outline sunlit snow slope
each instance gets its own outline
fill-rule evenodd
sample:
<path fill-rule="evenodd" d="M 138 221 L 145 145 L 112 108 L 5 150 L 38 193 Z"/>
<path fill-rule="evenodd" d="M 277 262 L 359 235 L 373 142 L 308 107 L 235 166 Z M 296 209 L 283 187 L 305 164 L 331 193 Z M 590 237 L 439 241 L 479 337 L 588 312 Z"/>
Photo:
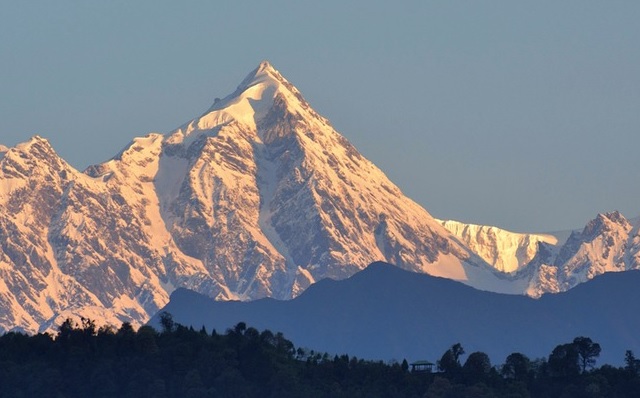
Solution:
<path fill-rule="evenodd" d="M 82 316 L 117 325 L 124 320 L 139 325 L 168 301 L 170 292 L 182 286 L 221 300 L 295 297 L 315 281 L 325 278 L 343 279 L 381 259 L 407 270 L 455 279 L 483 290 L 532 295 L 562 290 L 592 275 L 580 258 L 593 259 L 595 272 L 633 268 L 637 263 L 637 251 L 623 249 L 622 243 L 611 246 L 609 260 L 624 252 L 624 259 L 611 264 L 597 254 L 604 243 L 586 233 L 568 240 L 573 246 L 564 251 L 552 248 L 557 258 L 567 259 L 565 269 L 543 257 L 546 251 L 507 254 L 500 245 L 488 250 L 456 236 L 414 202 L 406 197 L 382 172 L 363 156 L 302 98 L 301 93 L 267 62 L 262 62 L 228 97 L 217 99 L 208 111 L 167 135 L 153 134 L 135 139 L 113 159 L 79 173 L 58 156 L 45 139 L 38 137 L 12 148 L 0 147 L 0 330 L 20 329 L 33 332 L 50 328 L 69 316 Z M 637 230 L 619 221 L 614 240 L 629 236 L 626 248 L 635 247 Z M 486 257 L 491 250 L 504 261 L 491 261 Z"/>
<path fill-rule="evenodd" d="M 555 245 L 559 240 L 551 235 L 514 233 L 495 227 L 461 223 L 456 221 L 440 221 L 442 225 L 460 239 L 472 250 L 477 253 L 480 257 L 499 271 L 510 273 L 520 270 L 526 266 L 537 254 L 539 241 Z"/>
<path fill-rule="evenodd" d="M 599 215 L 587 224 L 582 231 L 574 231 L 565 239 L 560 239 L 560 234 L 530 234 L 514 233 L 494 227 L 460 223 L 455 221 L 441 221 L 441 223 L 473 251 L 496 269 L 509 273 L 509 279 L 526 283 L 525 294 L 534 297 L 538 297 L 545 293 L 555 293 L 568 290 L 603 273 L 640 269 L 640 239 L 638 218 L 628 221 L 619 211 Z"/>

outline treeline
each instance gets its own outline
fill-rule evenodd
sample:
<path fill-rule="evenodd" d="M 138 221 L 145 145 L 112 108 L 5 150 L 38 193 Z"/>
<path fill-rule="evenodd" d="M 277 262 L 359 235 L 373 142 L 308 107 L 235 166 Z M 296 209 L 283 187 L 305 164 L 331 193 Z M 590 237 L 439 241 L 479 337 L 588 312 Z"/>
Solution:
<path fill-rule="evenodd" d="M 511 353 L 501 366 L 492 366 L 489 357 L 484 352 L 474 352 L 468 355 L 463 365 L 461 359 L 465 349 L 459 344 L 455 344 L 443 354 L 438 363 L 439 373 L 434 376 L 424 396 L 429 398 L 444 397 L 564 397 L 568 398 L 581 397 L 640 397 L 640 360 L 636 359 L 632 351 L 627 351 L 625 355 L 625 367 L 615 367 L 606 364 L 596 369 L 595 364 L 601 350 L 601 346 L 587 337 L 577 337 L 571 342 L 556 346 L 548 357 L 532 360 L 520 353 Z"/>
<path fill-rule="evenodd" d="M 279 332 L 260 331 L 241 323 L 221 334 L 215 331 L 197 330 L 174 323 L 169 314 L 163 314 L 161 332 L 145 325 L 136 331 L 126 322 L 117 330 L 107 327 L 97 328 L 93 321 L 84 319 L 79 325 L 68 319 L 60 328 L 56 336 L 41 334 L 31 336 L 12 332 L 0 336 L 0 397 L 52 397 L 61 398 L 84 397 L 235 397 L 554 397 L 637 397 L 640 390 L 640 363 L 629 350 L 625 359 L 626 366 L 619 368 L 606 365 L 596 368 L 595 363 L 601 347 L 587 338 L 579 337 L 570 343 L 559 345 L 547 358 L 532 360 L 519 353 L 511 354 L 502 366 L 492 366 L 487 355 L 479 352 L 469 354 L 463 362 L 464 348 L 457 343 L 444 353 L 438 362 L 439 371 L 434 373 L 412 372 L 407 361 L 387 363 L 363 360 L 346 355 L 332 355 L 297 348 Z"/>

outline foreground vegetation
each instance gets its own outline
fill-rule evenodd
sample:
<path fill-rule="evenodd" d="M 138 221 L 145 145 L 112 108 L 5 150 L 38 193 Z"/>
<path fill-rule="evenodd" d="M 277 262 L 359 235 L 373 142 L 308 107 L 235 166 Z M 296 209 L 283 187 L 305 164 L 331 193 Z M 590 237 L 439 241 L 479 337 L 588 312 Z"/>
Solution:
<path fill-rule="evenodd" d="M 520 353 L 511 354 L 501 367 L 492 366 L 487 355 L 480 352 L 470 353 L 462 364 L 464 349 L 460 344 L 453 345 L 438 362 L 439 373 L 410 372 L 407 361 L 388 363 L 361 360 L 347 355 L 333 356 L 295 348 L 282 334 L 256 330 L 241 323 L 221 334 L 188 328 L 174 323 L 169 314 L 162 316 L 163 331 L 159 332 L 145 325 L 136 331 L 126 323 L 119 329 L 97 328 L 93 322 L 84 318 L 79 326 L 69 320 L 61 326 L 56 336 L 42 334 L 31 336 L 18 333 L 8 333 L 0 337 L 0 397 L 155 397 L 489 397 L 637 397 L 640 390 L 640 363 L 629 350 L 625 358 L 626 367 L 594 366 L 601 347 L 586 337 L 578 337 L 573 342 L 560 345 L 546 358 L 532 361 Z"/>

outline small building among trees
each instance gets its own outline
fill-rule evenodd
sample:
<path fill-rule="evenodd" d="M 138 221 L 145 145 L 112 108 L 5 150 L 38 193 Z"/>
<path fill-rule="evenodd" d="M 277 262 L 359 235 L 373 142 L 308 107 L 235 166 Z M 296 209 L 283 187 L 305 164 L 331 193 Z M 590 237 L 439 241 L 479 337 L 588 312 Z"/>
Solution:
<path fill-rule="evenodd" d="M 419 360 L 421 361 L 416 361 L 410 364 L 411 368 L 411 372 L 418 372 L 431 373 L 433 372 L 433 368 L 435 364 L 425 360 Z"/>

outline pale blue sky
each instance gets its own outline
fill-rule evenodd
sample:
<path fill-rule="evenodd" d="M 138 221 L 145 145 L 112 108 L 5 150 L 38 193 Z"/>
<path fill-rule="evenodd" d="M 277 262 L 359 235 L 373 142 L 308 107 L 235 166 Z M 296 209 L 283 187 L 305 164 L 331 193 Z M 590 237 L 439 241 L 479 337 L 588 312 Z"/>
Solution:
<path fill-rule="evenodd" d="M 166 133 L 209 108 L 215 97 L 226 96 L 263 59 L 267 59 L 302 92 L 306 99 L 366 156 L 379 166 L 403 191 L 437 217 L 498 226 L 517 231 L 544 231 L 580 227 L 599 212 L 619 210 L 629 217 L 640 215 L 640 1 L 424 1 L 407 2 L 341 1 L 247 1 L 227 2 L 203 1 L 0 1 L 0 143 L 11 147 L 35 134 L 48 138 L 64 158 L 79 169 L 111 158 L 134 137 L 155 131 Z"/>

